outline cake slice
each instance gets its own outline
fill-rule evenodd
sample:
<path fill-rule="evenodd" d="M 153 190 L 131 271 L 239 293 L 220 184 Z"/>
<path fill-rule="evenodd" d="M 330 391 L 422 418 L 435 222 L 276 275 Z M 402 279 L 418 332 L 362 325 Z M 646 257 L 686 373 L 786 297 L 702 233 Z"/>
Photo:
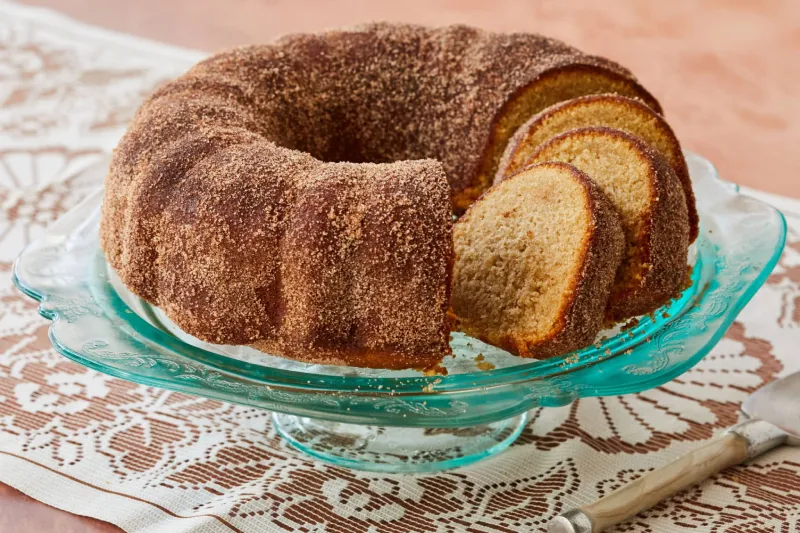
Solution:
<path fill-rule="evenodd" d="M 601 127 L 572 130 L 552 138 L 538 149 L 529 160 L 533 164 L 549 161 L 559 161 L 571 164 L 586 173 L 604 192 L 619 213 L 626 239 L 626 249 L 623 262 L 617 274 L 607 313 L 610 320 L 618 320 L 651 312 L 667 302 L 679 292 L 685 281 L 689 240 L 689 225 L 684 192 L 673 170 L 660 154 L 637 137 L 619 130 Z"/>
<path fill-rule="evenodd" d="M 454 227 L 455 263 L 453 277 L 453 307 L 458 328 L 470 335 L 524 357 L 547 358 L 584 347 L 593 342 L 602 325 L 611 287 L 623 253 L 624 238 L 619 217 L 604 194 L 584 173 L 569 165 L 561 163 L 546 163 L 530 167 L 491 189 L 472 205 Z"/>
<path fill-rule="evenodd" d="M 639 137 L 661 154 L 671 166 L 682 185 L 686 200 L 690 230 L 690 242 L 694 241 L 698 233 L 698 220 L 689 172 L 680 144 L 671 128 L 661 115 L 640 100 L 614 94 L 584 96 L 552 105 L 533 117 L 517 130 L 507 146 L 495 178 L 495 183 L 515 173 L 525 166 L 538 147 L 553 137 L 572 129 L 596 126 L 608 127 L 621 130 Z"/>

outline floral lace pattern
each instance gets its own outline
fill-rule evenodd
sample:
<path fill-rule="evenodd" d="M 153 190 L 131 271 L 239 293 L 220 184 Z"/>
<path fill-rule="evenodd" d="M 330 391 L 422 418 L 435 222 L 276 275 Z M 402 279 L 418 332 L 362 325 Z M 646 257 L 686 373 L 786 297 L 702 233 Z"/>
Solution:
<path fill-rule="evenodd" d="M 326 531 L 356 533 L 376 531 L 541 531 L 554 513 L 585 503 L 706 441 L 738 420 L 738 407 L 751 391 L 783 374 L 800 370 L 795 344 L 800 327 L 800 203 L 778 198 L 789 222 L 788 244 L 779 266 L 712 353 L 686 374 L 662 387 L 631 396 L 582 399 L 568 406 L 533 410 L 531 423 L 512 447 L 497 458 L 461 470 L 426 476 L 396 476 L 359 473 L 322 465 L 289 448 L 273 431 L 268 412 L 133 384 L 83 368 L 56 354 L 48 338 L 49 322 L 37 314 L 36 303 L 17 292 L 10 280 L 11 262 L 25 244 L 98 185 L 103 173 L 91 165 L 113 146 L 144 93 L 201 57 L 197 54 L 105 33 L 37 10 L 0 4 L 0 223 L 0 480 L 59 507 L 114 522 L 129 531 Z M 644 532 L 723 531 L 733 533 L 800 530 L 800 449 L 784 448 L 721 474 L 622 525 L 613 531 Z M 113 498 L 116 505 L 98 505 L 99 498 Z"/>

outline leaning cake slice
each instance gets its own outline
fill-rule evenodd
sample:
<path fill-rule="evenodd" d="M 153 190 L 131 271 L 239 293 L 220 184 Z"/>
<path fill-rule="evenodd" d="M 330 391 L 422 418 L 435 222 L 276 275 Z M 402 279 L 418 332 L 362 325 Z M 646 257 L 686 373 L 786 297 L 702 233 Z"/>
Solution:
<path fill-rule="evenodd" d="M 453 307 L 459 329 L 470 335 L 524 357 L 547 358 L 581 348 L 593 342 L 602 325 L 611 287 L 622 256 L 624 239 L 619 218 L 604 194 L 584 173 L 569 165 L 561 163 L 543 163 L 529 168 L 487 191 L 454 226 L 456 260 L 454 270 Z"/>

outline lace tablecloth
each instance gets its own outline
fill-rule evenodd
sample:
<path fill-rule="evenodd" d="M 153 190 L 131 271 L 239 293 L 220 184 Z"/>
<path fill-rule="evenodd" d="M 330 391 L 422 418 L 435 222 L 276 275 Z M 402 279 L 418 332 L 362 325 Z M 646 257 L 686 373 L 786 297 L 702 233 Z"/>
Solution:
<path fill-rule="evenodd" d="M 778 268 L 713 352 L 688 373 L 660 388 L 636 395 L 582 400 L 564 408 L 537 410 L 520 439 L 505 454 L 471 467 L 435 475 L 397 476 L 356 473 L 315 462 L 286 446 L 271 428 L 269 413 L 128 383 L 83 368 L 56 354 L 47 338 L 48 322 L 37 314 L 36 305 L 12 288 L 10 265 L 21 248 L 101 182 L 103 154 L 113 147 L 140 100 L 158 83 L 179 73 L 203 55 L 83 26 L 48 12 L 0 3 L 0 310 L 0 480 L 52 506 L 115 523 L 130 532 L 320 531 L 343 532 L 540 531 L 553 514 L 587 502 L 703 443 L 738 420 L 738 405 L 751 391 L 782 374 L 800 370 L 800 201 L 758 194 L 784 210 L 789 222 L 789 244 Z M 800 449 L 785 448 L 717 476 L 636 518 L 614 531 L 659 532 L 800 532 Z"/>

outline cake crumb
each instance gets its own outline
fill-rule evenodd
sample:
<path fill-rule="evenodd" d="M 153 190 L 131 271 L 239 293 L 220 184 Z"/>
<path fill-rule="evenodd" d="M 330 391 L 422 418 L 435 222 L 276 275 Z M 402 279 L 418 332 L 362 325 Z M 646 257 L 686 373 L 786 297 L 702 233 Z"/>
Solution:
<path fill-rule="evenodd" d="M 426 368 L 422 370 L 423 375 L 427 377 L 436 376 L 444 376 L 448 375 L 448 371 L 444 366 L 439 363 L 437 363 L 432 366 Z"/>
<path fill-rule="evenodd" d="M 426 393 L 430 393 L 434 392 L 434 387 L 442 382 L 441 378 L 438 378 L 426 385 L 422 388 L 422 392 Z"/>
<path fill-rule="evenodd" d="M 482 371 L 487 371 L 495 369 L 497 367 L 493 363 L 486 361 L 483 354 L 479 354 L 474 358 L 477 368 Z"/>
<path fill-rule="evenodd" d="M 565 358 L 559 366 L 563 368 L 563 367 L 577 363 L 579 361 L 579 357 L 578 354 L 573 354 Z"/>

